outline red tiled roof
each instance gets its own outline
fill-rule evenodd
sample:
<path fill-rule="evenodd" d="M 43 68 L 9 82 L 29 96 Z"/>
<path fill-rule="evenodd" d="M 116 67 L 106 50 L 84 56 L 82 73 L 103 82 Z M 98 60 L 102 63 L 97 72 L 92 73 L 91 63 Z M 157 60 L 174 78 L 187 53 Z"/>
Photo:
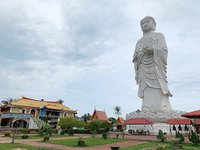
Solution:
<path fill-rule="evenodd" d="M 196 110 L 196 111 L 189 112 L 181 115 L 181 116 L 191 118 L 196 117 L 200 117 L 200 110 Z"/>
<path fill-rule="evenodd" d="M 199 125 L 200 123 L 200 119 L 195 119 L 194 122 L 194 124 Z"/>
<path fill-rule="evenodd" d="M 168 124 L 174 125 L 177 124 L 182 124 L 186 125 L 187 123 L 187 125 L 191 124 L 191 120 L 189 119 L 170 119 L 165 122 Z"/>
<path fill-rule="evenodd" d="M 119 117 L 118 118 L 116 122 L 118 124 L 124 124 L 125 122 L 123 118 Z"/>
<path fill-rule="evenodd" d="M 95 119 L 105 121 L 109 120 L 108 119 L 108 118 L 105 112 L 103 111 L 99 111 L 95 110 L 92 116 L 92 120 Z"/>
<path fill-rule="evenodd" d="M 135 124 L 140 125 L 152 124 L 154 123 L 149 120 L 145 118 L 130 118 L 132 119 L 127 119 L 129 120 L 125 121 L 125 125 L 137 125 Z"/>

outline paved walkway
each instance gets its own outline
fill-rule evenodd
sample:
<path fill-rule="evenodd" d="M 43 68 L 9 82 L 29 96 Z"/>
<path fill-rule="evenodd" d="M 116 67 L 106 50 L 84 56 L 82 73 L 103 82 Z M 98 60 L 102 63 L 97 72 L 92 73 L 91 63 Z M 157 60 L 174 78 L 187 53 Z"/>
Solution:
<path fill-rule="evenodd" d="M 10 143 L 12 139 L 10 137 L 6 138 L 8 137 L 1 137 L 0 135 L 0 143 Z"/>
<path fill-rule="evenodd" d="M 17 143 L 34 146 L 35 147 L 40 147 L 47 148 L 55 150 L 90 150 L 110 150 L 111 148 L 111 146 L 119 146 L 120 148 L 125 147 L 127 147 L 139 144 L 145 143 L 145 141 L 151 140 L 155 140 L 155 136 L 130 136 L 126 135 L 125 138 L 130 140 L 124 142 L 120 142 L 109 144 L 99 146 L 83 148 L 73 147 L 66 147 L 68 146 L 54 144 L 46 143 L 41 142 L 42 139 L 38 139 L 20 140 L 16 139 L 15 142 L 16 143 Z M 73 137 L 51 138 L 49 139 L 52 140 L 56 140 L 65 139 L 76 138 L 81 136 L 82 137 L 91 137 L 91 135 L 77 135 Z M 10 138 L 0 137 L 0 143 L 10 143 L 12 139 Z M 114 137 L 114 135 L 110 135 L 110 137 Z"/>
<path fill-rule="evenodd" d="M 84 147 L 79 148 L 75 147 L 69 147 L 62 145 L 58 145 L 54 144 L 44 143 L 33 141 L 28 141 L 30 142 L 22 141 L 16 143 L 19 143 L 29 145 L 37 147 L 51 148 L 55 150 L 81 150 L 79 149 L 84 150 L 110 150 L 111 148 L 111 146 L 119 146 L 120 148 L 125 147 L 131 146 L 139 144 L 145 143 L 144 141 L 140 141 L 128 140 L 130 141 L 123 142 L 119 142 L 111 144 L 102 145 L 100 146 L 90 147 L 82 148 Z"/>

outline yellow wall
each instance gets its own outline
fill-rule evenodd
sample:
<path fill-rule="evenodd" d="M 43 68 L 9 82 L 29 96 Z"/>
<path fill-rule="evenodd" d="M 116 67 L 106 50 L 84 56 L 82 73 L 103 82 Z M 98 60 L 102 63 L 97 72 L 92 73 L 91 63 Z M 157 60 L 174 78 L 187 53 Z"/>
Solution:
<path fill-rule="evenodd" d="M 12 108 L 10 112 L 13 113 L 21 113 L 21 108 Z"/>

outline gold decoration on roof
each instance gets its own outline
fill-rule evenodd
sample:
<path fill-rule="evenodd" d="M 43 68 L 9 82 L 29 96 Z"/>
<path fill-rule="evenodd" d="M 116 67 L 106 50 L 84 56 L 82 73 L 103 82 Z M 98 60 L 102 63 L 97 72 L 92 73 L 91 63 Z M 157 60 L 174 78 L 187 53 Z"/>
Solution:
<path fill-rule="evenodd" d="M 73 110 L 66 106 L 62 104 L 61 104 L 57 101 L 53 101 L 37 100 L 25 97 L 23 97 L 18 100 L 11 102 L 11 105 L 25 107 L 41 108 L 45 107 L 49 109 L 62 110 L 71 112 L 75 112 L 77 111 Z"/>

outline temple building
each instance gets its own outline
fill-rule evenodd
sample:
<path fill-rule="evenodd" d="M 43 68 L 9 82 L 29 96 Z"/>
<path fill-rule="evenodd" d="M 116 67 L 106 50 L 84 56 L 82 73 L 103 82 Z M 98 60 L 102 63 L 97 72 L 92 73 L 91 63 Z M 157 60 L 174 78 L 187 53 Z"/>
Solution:
<path fill-rule="evenodd" d="M 42 122 L 44 122 L 49 123 L 55 129 L 60 118 L 69 117 L 74 117 L 77 112 L 62 104 L 61 102 L 57 101 L 47 101 L 42 99 L 40 100 L 33 99 L 31 98 L 23 97 L 19 99 L 15 101 L 14 101 L 7 105 L 1 105 L 0 108 L 0 122 L 2 127 L 17 127 L 22 128 L 37 129 L 41 127 Z"/>
<path fill-rule="evenodd" d="M 106 111 L 100 111 L 95 109 L 92 115 L 91 120 L 95 120 L 108 121 L 108 118 L 106 113 L 104 112 Z"/>
<path fill-rule="evenodd" d="M 195 110 L 197 111 L 194 111 L 183 114 L 181 115 L 184 117 L 191 119 L 191 121 L 197 133 L 200 133 L 200 110 Z"/>
<path fill-rule="evenodd" d="M 123 118 L 122 117 L 118 117 L 115 124 L 114 125 L 115 128 L 113 128 L 117 130 L 115 131 L 123 131 L 125 127 L 125 122 Z"/>

